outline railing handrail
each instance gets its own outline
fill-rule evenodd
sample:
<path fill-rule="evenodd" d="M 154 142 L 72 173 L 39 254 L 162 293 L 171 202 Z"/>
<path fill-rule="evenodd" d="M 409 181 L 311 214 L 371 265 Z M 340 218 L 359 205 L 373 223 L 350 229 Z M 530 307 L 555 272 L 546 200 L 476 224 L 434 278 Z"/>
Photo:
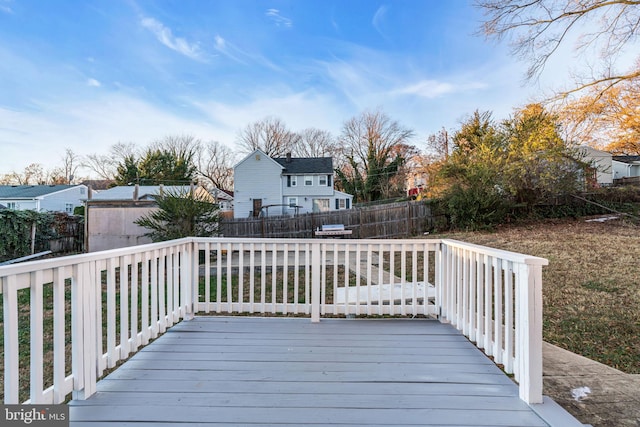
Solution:
<path fill-rule="evenodd" d="M 353 239 L 343 238 L 339 239 L 331 238 L 324 239 L 318 238 L 255 238 L 229 237 L 192 237 L 191 240 L 195 242 L 226 242 L 249 243 L 303 243 L 320 244 L 333 243 L 342 244 L 344 243 L 364 245 L 369 244 L 375 244 L 375 245 L 388 243 L 397 244 L 414 244 L 423 242 L 426 243 L 437 244 L 442 242 L 442 239 Z"/>
<path fill-rule="evenodd" d="M 531 404 L 541 400 L 541 347 L 542 343 L 541 268 L 549 263 L 546 259 L 448 239 L 335 239 L 190 237 L 171 241 L 36 261 L 0 267 L 0 294 L 5 294 L 5 305 L 17 301 L 17 291 L 26 288 L 36 289 L 36 307 L 42 307 L 42 286 L 55 280 L 58 304 L 65 286 L 59 280 L 71 280 L 76 297 L 72 296 L 72 312 L 94 332 L 71 325 L 80 347 L 73 350 L 74 364 L 72 375 L 62 379 L 65 385 L 53 384 L 60 390 L 82 390 L 85 396 L 95 391 L 96 374 L 91 366 L 102 372 L 183 318 L 189 318 L 197 311 L 306 314 L 315 322 L 325 314 L 435 314 L 443 321 L 449 321 L 472 340 L 485 340 L 477 345 L 490 355 L 497 352 L 497 364 L 504 356 L 507 371 L 513 370 L 520 385 L 520 397 Z M 139 328 L 137 323 L 138 307 L 120 301 L 121 336 L 126 337 L 119 346 L 115 344 L 115 296 L 104 315 L 100 306 L 102 286 L 107 281 L 108 292 L 115 293 L 116 271 L 125 288 L 124 298 L 147 298 Z M 16 369 L 17 337 L 12 336 L 5 323 L 5 348 L 11 351 L 4 355 Z M 295 300 L 287 301 L 287 291 L 277 298 L 275 289 L 286 289 L 288 280 L 295 281 Z M 246 269 L 258 272 L 259 278 L 239 279 L 236 285 L 228 278 Z M 105 318 L 110 331 L 105 343 L 101 341 L 99 329 Z M 17 321 L 17 309 L 10 307 L 11 313 L 5 312 L 5 321 Z M 18 380 L 15 372 L 4 381 L 13 388 Z M 127 289 L 129 280 L 145 285 L 138 295 L 138 286 Z M 36 331 L 41 332 L 42 313 L 35 316 Z M 43 354 L 37 339 L 32 336 L 36 351 Z M 280 280 L 276 278 L 275 271 L 287 271 Z M 343 302 L 337 302 L 337 291 L 343 291 Z M 391 295 L 396 284 L 401 297 Z M 265 300 L 266 287 L 274 294 Z M 383 291 L 388 293 L 389 300 L 383 301 Z M 373 286 L 379 294 L 372 300 Z M 333 300 L 328 303 L 326 297 L 330 291 Z M 243 287 L 250 297 L 243 299 Z M 506 334 L 494 339 L 490 334 Z M 415 290 L 421 282 L 421 295 Z M 290 271 L 296 278 L 286 279 Z M 58 312 L 58 322 L 65 317 Z M 36 367 L 36 377 L 43 371 Z M 100 353 L 106 345 L 107 353 Z"/>
<path fill-rule="evenodd" d="M 7 275 L 28 273 L 37 270 L 41 270 L 64 267 L 79 264 L 83 262 L 88 262 L 104 260 L 109 258 L 137 254 L 149 251 L 177 246 L 178 245 L 192 242 L 194 238 L 188 237 L 164 242 L 153 243 L 94 252 L 31 261 L 15 264 L 0 266 L 0 278 Z"/>
<path fill-rule="evenodd" d="M 509 261 L 530 265 L 535 265 L 544 266 L 548 265 L 548 259 L 543 258 L 505 250 L 464 242 L 453 239 L 440 239 L 439 241 L 447 246 L 465 249 L 472 249 L 479 253 L 494 257 L 497 257 Z"/>

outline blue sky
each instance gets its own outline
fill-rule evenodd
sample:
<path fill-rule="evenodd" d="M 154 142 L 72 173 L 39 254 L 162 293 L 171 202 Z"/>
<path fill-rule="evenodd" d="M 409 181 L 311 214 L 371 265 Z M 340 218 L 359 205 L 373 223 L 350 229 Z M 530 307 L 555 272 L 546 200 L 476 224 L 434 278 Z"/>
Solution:
<path fill-rule="evenodd" d="M 443 127 L 454 128 L 461 119 L 476 109 L 492 111 L 501 119 L 542 91 L 542 86 L 523 85 L 524 66 L 509 55 L 509 48 L 475 35 L 483 15 L 467 0 L 400 0 L 381 2 L 373 0 L 65 0 L 0 0 L 0 174 L 23 170 L 29 163 L 42 163 L 47 169 L 60 165 L 66 147 L 81 155 L 104 153 L 116 142 L 133 142 L 141 146 L 167 135 L 189 134 L 206 141 L 216 140 L 234 148 L 238 131 L 249 123 L 271 116 L 281 118 L 293 131 L 315 126 L 338 135 L 344 121 L 366 110 L 379 109 L 415 132 L 414 145 L 424 149 L 426 137 Z"/>

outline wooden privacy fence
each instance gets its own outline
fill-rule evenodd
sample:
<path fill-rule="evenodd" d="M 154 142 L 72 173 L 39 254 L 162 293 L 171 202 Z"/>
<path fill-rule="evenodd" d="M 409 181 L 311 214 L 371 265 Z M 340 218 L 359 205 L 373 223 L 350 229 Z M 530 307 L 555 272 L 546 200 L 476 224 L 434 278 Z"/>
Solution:
<path fill-rule="evenodd" d="M 296 216 L 287 216 L 267 217 L 226 220 L 221 222 L 221 234 L 226 237 L 310 238 L 314 237 L 314 231 L 326 224 L 343 224 L 346 230 L 352 230 L 352 238 L 391 238 L 408 237 L 422 234 L 426 231 L 433 229 L 437 221 L 444 220 L 443 216 L 436 215 L 430 203 L 422 201 L 405 202 L 335 211 L 303 214 Z"/>

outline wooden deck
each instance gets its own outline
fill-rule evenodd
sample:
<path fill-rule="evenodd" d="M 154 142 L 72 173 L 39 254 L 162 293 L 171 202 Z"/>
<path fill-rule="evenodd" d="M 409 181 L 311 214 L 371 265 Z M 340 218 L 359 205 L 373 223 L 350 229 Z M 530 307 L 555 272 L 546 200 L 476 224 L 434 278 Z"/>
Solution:
<path fill-rule="evenodd" d="M 301 426 L 398 426 L 407 425 L 486 426 L 547 426 L 545 422 L 519 398 L 517 386 L 479 350 L 454 328 L 433 320 L 375 320 L 325 319 L 315 324 L 304 318 L 197 317 L 178 324 L 98 383 L 97 393 L 85 401 L 70 401 L 71 426 L 110 427 L 245 425 L 258 426 L 294 425 Z"/>

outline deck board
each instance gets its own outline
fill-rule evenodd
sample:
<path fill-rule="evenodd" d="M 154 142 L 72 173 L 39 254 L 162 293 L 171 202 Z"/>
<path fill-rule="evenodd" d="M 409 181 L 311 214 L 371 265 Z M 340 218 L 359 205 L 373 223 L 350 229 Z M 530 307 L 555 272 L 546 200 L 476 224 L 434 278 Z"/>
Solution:
<path fill-rule="evenodd" d="M 518 387 L 495 365 L 454 328 L 432 320 L 371 320 L 323 319 L 318 325 L 300 318 L 198 317 L 178 324 L 98 383 L 96 395 L 84 401 L 71 401 L 70 406 L 71 427 L 157 426 L 249 425 L 254 426 L 296 425 L 320 426 L 435 425 L 460 426 L 543 426 L 547 425 L 518 397 Z"/>

